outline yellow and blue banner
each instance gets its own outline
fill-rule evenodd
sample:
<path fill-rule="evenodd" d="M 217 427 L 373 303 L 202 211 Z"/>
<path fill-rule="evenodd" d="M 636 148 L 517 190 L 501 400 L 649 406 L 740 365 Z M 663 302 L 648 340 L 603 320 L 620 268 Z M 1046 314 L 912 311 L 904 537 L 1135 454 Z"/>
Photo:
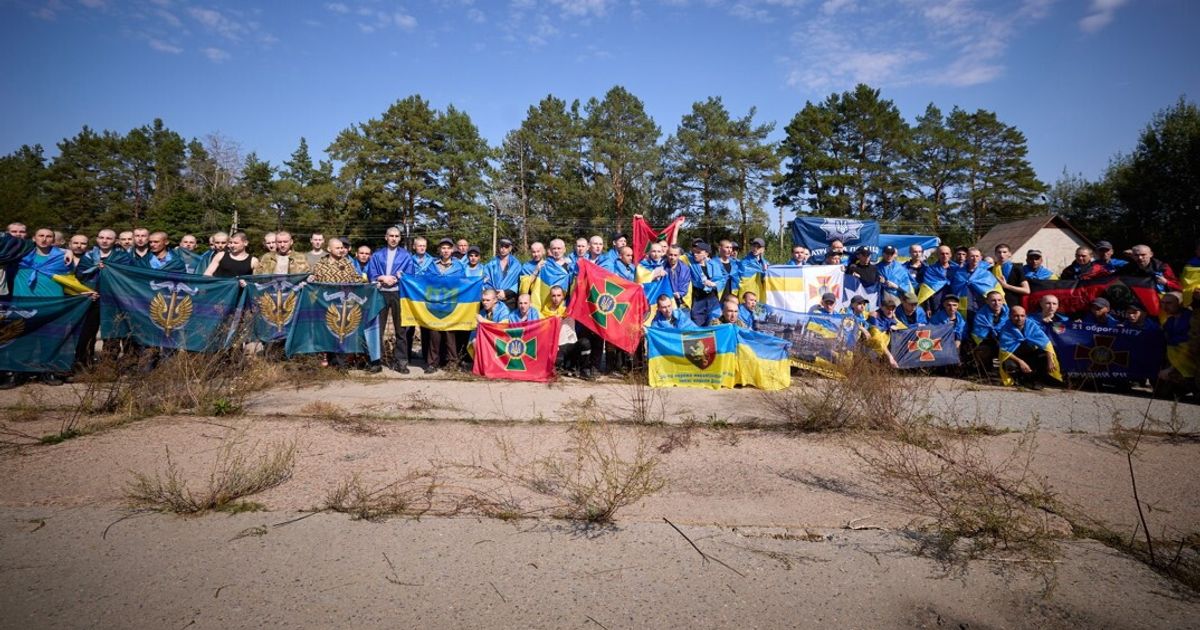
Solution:
<path fill-rule="evenodd" d="M 789 350 L 791 343 L 774 336 L 745 329 L 737 328 L 737 355 L 735 385 L 750 386 L 765 390 L 780 390 L 790 387 L 791 381 Z"/>
<path fill-rule="evenodd" d="M 549 303 L 549 294 L 552 287 L 557 286 L 563 289 L 564 293 L 569 293 L 571 276 L 563 267 L 547 259 L 538 272 L 521 276 L 519 289 L 521 293 L 526 293 L 530 294 L 532 307 L 540 311 L 543 305 Z"/>
<path fill-rule="evenodd" d="M 403 326 L 415 326 L 442 331 L 472 331 L 476 327 L 482 293 L 483 277 L 423 275 L 419 276 L 406 275 L 401 278 L 400 287 L 401 294 L 400 305 Z"/>
<path fill-rule="evenodd" d="M 716 389 L 733 387 L 736 383 L 738 334 L 736 325 L 724 325 L 684 330 L 652 327 L 646 329 L 647 349 L 649 368 L 649 384 L 653 387 L 692 387 Z"/>

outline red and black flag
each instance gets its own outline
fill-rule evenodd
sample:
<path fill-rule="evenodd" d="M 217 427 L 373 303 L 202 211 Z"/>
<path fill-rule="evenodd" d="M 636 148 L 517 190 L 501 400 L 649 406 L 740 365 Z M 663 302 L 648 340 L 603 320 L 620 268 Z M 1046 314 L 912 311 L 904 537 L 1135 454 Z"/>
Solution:
<path fill-rule="evenodd" d="M 633 352 L 640 342 L 643 333 L 642 325 L 647 316 L 648 306 L 643 287 L 635 282 L 627 281 L 582 258 L 578 262 L 578 273 L 568 308 L 569 316 L 593 331 L 607 342 L 627 352 Z"/>
<path fill-rule="evenodd" d="M 1109 301 L 1114 311 L 1123 310 L 1132 304 L 1142 305 L 1148 315 L 1156 317 L 1159 311 L 1159 298 L 1155 288 L 1153 278 L 1108 275 L 1103 277 L 1084 280 L 1046 280 L 1028 279 L 1031 293 L 1024 297 L 1024 305 L 1028 311 L 1035 312 L 1040 309 L 1039 302 L 1044 295 L 1053 295 L 1059 299 L 1059 311 L 1069 316 L 1076 315 L 1081 316 L 1087 312 L 1091 302 L 1101 296 Z"/>

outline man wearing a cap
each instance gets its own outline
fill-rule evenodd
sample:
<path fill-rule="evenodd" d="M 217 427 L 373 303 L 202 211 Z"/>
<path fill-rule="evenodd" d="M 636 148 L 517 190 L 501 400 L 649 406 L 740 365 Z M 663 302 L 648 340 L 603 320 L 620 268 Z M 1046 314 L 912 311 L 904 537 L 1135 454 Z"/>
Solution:
<path fill-rule="evenodd" d="M 871 255 L 870 250 L 865 247 L 860 247 L 855 252 L 855 259 L 846 267 L 846 273 L 857 278 L 863 288 L 869 289 L 879 284 L 880 280 L 879 271 L 870 261 Z"/>
<path fill-rule="evenodd" d="M 832 315 L 836 313 L 836 305 L 838 301 L 838 297 L 834 293 L 827 292 L 822 294 L 820 303 L 811 307 L 808 312 L 812 314 L 828 315 Z"/>
<path fill-rule="evenodd" d="M 496 289 L 498 298 L 511 308 L 516 305 L 522 265 L 518 258 L 512 254 L 513 248 L 513 242 L 507 238 L 501 238 L 498 242 L 498 254 L 484 266 L 484 287 Z"/>
<path fill-rule="evenodd" d="M 464 269 L 464 275 L 468 277 L 478 277 L 482 278 L 485 275 L 484 266 L 481 261 L 481 252 L 478 246 L 470 245 L 466 254 Z"/>
<path fill-rule="evenodd" d="M 722 266 L 710 258 L 711 248 L 707 242 L 701 242 L 693 246 L 692 253 L 692 261 L 690 265 L 692 285 L 692 319 L 699 326 L 707 325 L 709 313 L 718 307 L 720 297 L 719 293 L 726 285 L 728 280 Z"/>
<path fill-rule="evenodd" d="M 961 348 L 961 343 L 966 336 L 966 320 L 964 316 L 959 313 L 959 298 L 954 295 L 947 295 L 942 299 L 941 308 L 936 311 L 929 320 L 931 325 L 939 325 L 949 323 L 954 326 L 955 343 L 957 348 Z"/>
<path fill-rule="evenodd" d="M 916 295 L 912 292 L 908 291 L 900 298 L 901 306 L 896 312 L 896 318 L 907 327 L 910 328 L 929 325 L 929 320 L 924 310 L 919 307 Z"/>
<path fill-rule="evenodd" d="M 623 233 L 618 232 L 613 234 L 611 239 L 611 247 L 601 255 L 601 263 L 610 261 L 618 257 L 621 248 L 628 246 L 628 241 L 627 236 Z"/>
<path fill-rule="evenodd" d="M 401 246 L 401 233 L 398 227 L 388 227 L 385 233 L 385 246 L 374 252 L 367 263 L 367 275 L 368 281 L 377 285 L 385 306 L 379 315 L 380 347 L 384 347 L 383 342 L 390 316 L 395 337 L 395 346 L 390 368 L 401 373 L 408 373 L 409 340 L 408 329 L 402 326 L 399 287 L 399 279 L 406 274 L 412 274 L 414 270 L 412 258 L 405 248 Z"/>
<path fill-rule="evenodd" d="M 1048 268 L 1044 266 L 1044 258 L 1042 252 L 1036 249 L 1029 249 L 1026 254 L 1026 263 L 1022 267 L 1022 271 L 1027 279 L 1044 280 L 1051 280 L 1055 279 L 1053 272 Z"/>
<path fill-rule="evenodd" d="M 1103 240 L 1096 243 L 1095 251 L 1097 258 L 1097 262 L 1103 266 L 1111 274 L 1118 273 L 1118 270 L 1128 264 L 1128 261 L 1114 257 L 1114 247 L 1109 241 Z"/>
<path fill-rule="evenodd" d="M 1006 302 L 1010 307 L 1022 304 L 1022 298 L 1030 293 L 1030 287 L 1024 275 L 1022 266 L 1014 263 L 1012 259 L 1012 252 L 1010 246 L 1006 243 L 1000 243 L 995 248 L 995 263 L 993 270 L 1004 292 Z"/>
<path fill-rule="evenodd" d="M 884 291 L 901 298 L 907 293 L 915 293 L 915 288 L 908 270 L 897 258 L 897 250 L 894 246 L 888 245 L 882 249 L 881 260 L 875 265 L 879 275 L 879 283 Z"/>
<path fill-rule="evenodd" d="M 1088 313 L 1080 320 L 1086 324 L 1113 327 L 1118 326 L 1119 322 L 1111 313 L 1111 304 L 1106 298 L 1098 297 L 1093 300 L 1089 306 Z"/>
<path fill-rule="evenodd" d="M 1060 278 L 1064 280 L 1085 280 L 1103 276 L 1109 274 L 1104 266 L 1093 259 L 1093 249 L 1086 247 L 1080 247 L 1076 249 L 1074 262 L 1063 270 L 1060 274 Z"/>
<path fill-rule="evenodd" d="M 750 241 L 749 252 L 742 258 L 741 263 L 743 277 L 747 277 L 762 274 L 769 268 L 770 264 L 765 257 L 765 240 L 761 238 L 755 238 Z"/>
<path fill-rule="evenodd" d="M 1161 327 L 1157 321 L 1153 318 L 1148 316 L 1144 307 L 1139 304 L 1134 303 L 1127 306 L 1120 324 L 1122 327 L 1140 330 L 1155 334 L 1161 334 Z"/>
<path fill-rule="evenodd" d="M 1182 291 L 1182 287 L 1170 265 L 1154 257 L 1150 247 L 1140 243 L 1132 248 L 1133 261 L 1119 269 L 1118 274 L 1123 276 L 1140 277 L 1147 277 L 1153 279 L 1156 290 L 1160 293 L 1172 291 Z"/>
<path fill-rule="evenodd" d="M 901 330 L 908 328 L 897 316 L 897 309 L 899 305 L 899 300 L 895 295 L 888 294 L 881 297 L 881 306 L 874 312 L 869 321 L 870 325 L 874 328 L 886 333 L 894 329 Z"/>

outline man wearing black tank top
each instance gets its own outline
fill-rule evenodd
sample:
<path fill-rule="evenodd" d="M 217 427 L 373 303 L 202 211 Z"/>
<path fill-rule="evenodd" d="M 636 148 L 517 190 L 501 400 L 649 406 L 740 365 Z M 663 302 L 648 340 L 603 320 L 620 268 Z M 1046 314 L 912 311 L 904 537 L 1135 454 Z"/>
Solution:
<path fill-rule="evenodd" d="M 217 277 L 235 277 L 251 275 L 258 264 L 258 260 L 246 251 L 248 239 L 245 233 L 239 232 L 231 236 L 226 250 L 215 255 L 203 275 Z"/>

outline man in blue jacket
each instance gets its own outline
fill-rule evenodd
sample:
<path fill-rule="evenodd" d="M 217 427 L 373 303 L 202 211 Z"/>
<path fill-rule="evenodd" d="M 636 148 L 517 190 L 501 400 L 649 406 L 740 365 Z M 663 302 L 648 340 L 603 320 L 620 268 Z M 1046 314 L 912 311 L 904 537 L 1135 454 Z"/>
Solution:
<path fill-rule="evenodd" d="M 413 273 L 414 267 L 412 256 L 401 244 L 401 235 L 399 227 L 388 227 L 385 236 L 386 245 L 373 253 L 367 264 L 367 280 L 378 285 L 380 294 L 384 301 L 384 307 L 379 316 L 380 347 L 384 347 L 383 343 L 389 317 L 392 322 L 396 341 L 390 368 L 402 374 L 409 373 L 408 363 L 409 351 L 409 330 L 403 326 L 400 311 L 399 279 L 404 275 Z M 368 368 L 369 372 L 376 373 L 382 370 L 381 362 L 375 362 Z"/>

